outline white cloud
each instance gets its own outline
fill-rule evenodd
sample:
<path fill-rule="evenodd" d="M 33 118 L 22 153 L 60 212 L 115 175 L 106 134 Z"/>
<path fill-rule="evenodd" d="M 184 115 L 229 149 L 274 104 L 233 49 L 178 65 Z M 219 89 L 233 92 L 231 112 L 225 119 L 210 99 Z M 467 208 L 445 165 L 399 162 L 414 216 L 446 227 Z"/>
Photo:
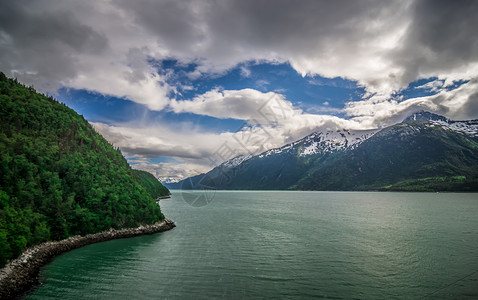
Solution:
<path fill-rule="evenodd" d="M 251 76 L 251 70 L 244 66 L 241 66 L 240 68 L 240 72 L 241 76 L 247 78 Z"/>
<path fill-rule="evenodd" d="M 442 89 L 439 93 L 431 96 L 413 98 L 402 101 L 394 100 L 382 101 L 377 103 L 370 99 L 366 100 L 348 103 L 344 111 L 356 121 L 360 123 L 364 127 L 374 127 L 391 125 L 402 120 L 413 112 L 424 110 L 439 114 L 455 120 L 463 120 L 476 118 L 478 111 L 478 80 L 473 80 L 455 89 L 451 90 Z"/>
<path fill-rule="evenodd" d="M 134 160 L 133 168 L 142 170 L 150 172 L 152 174 L 162 182 L 176 182 L 194 175 L 206 172 L 210 170 L 211 167 L 193 163 L 168 163 L 164 162 L 158 163 L 152 163 L 147 160 L 143 159 L 143 160 Z"/>
<path fill-rule="evenodd" d="M 160 124 L 141 126 L 130 124 L 109 125 L 98 122 L 92 122 L 91 124 L 114 145 L 119 147 L 129 156 L 137 155 L 146 158 L 152 158 L 164 156 L 169 156 L 180 159 L 196 159 L 200 160 L 219 146 L 222 141 L 221 135 L 213 133 L 206 133 L 195 130 L 192 127 L 187 130 L 181 129 L 172 129 L 166 125 Z"/>
<path fill-rule="evenodd" d="M 420 86 L 417 86 L 416 89 L 424 89 L 429 90 L 432 92 L 437 92 L 443 88 L 444 86 L 444 82 L 441 80 L 435 80 L 430 82 L 429 82 Z"/>
<path fill-rule="evenodd" d="M 292 104 L 281 95 L 273 92 L 263 93 L 253 89 L 231 90 L 224 90 L 214 89 L 196 97 L 191 100 L 184 100 L 180 101 L 172 100 L 170 104 L 171 109 L 177 113 L 181 113 L 185 112 L 209 116 L 222 119 L 230 118 L 244 120 L 260 124 L 276 122 L 277 116 L 282 114 L 282 118 L 288 118 L 290 114 L 295 114 Z"/>
<path fill-rule="evenodd" d="M 331 116 L 305 113 L 300 109 L 295 106 L 281 94 L 273 92 L 264 93 L 253 89 L 231 90 L 222 90 L 215 89 L 198 96 L 191 100 L 172 101 L 170 105 L 174 112 L 179 113 L 192 113 L 200 115 L 205 115 L 222 119 L 232 118 L 247 121 L 250 125 L 259 124 L 263 126 L 274 126 L 284 128 L 288 128 L 294 132 L 296 131 L 290 128 L 303 126 L 305 131 L 311 130 L 323 126 L 324 120 L 340 119 Z M 344 120 L 339 124 L 348 128 L 359 126 L 353 122 Z M 295 138 L 297 134 L 292 134 Z M 328 110 L 325 106 L 323 109 Z"/>

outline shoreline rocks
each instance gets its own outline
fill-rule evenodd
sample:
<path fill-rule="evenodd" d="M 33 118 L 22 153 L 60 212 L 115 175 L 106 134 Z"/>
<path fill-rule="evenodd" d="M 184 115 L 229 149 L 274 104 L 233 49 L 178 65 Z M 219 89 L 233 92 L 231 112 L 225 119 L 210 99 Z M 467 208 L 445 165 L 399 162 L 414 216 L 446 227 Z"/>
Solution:
<path fill-rule="evenodd" d="M 168 199 L 171 198 L 171 194 L 163 196 L 161 196 L 157 197 L 155 200 L 157 203 L 161 201 L 160 200 L 164 199 Z"/>
<path fill-rule="evenodd" d="M 46 242 L 25 250 L 20 257 L 9 262 L 4 268 L 0 270 L 0 299 L 11 299 L 21 295 L 39 283 L 39 276 L 40 268 L 49 263 L 55 257 L 72 250 L 91 244 L 115 239 L 128 238 L 143 235 L 152 234 L 169 230 L 175 227 L 174 222 L 165 218 L 164 220 L 150 225 L 144 225 L 134 228 L 128 228 L 116 230 L 112 229 L 94 234 L 90 234 L 85 236 L 75 236 L 59 241 Z"/>

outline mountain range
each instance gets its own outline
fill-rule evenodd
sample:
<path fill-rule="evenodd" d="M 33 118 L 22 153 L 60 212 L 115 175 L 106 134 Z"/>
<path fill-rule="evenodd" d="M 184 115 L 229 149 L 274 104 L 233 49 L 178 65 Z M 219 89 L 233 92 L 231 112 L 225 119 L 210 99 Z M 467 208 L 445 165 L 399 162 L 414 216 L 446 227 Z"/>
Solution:
<path fill-rule="evenodd" d="M 225 162 L 206 173 L 191 177 L 177 183 L 167 184 L 170 189 L 208 189 L 297 190 L 359 190 L 404 191 L 478 191 L 478 120 L 454 121 L 433 113 L 422 111 L 411 115 L 400 123 L 381 129 L 361 131 L 348 130 L 324 131 L 316 132 L 290 144 L 255 155 L 239 156 Z"/>

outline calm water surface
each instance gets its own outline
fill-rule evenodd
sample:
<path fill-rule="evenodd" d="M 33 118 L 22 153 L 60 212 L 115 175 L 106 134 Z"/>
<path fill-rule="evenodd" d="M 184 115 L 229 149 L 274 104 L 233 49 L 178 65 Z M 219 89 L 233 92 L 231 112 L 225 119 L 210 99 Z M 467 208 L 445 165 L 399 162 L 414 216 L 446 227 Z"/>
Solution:
<path fill-rule="evenodd" d="M 91 245 L 60 256 L 44 269 L 41 275 L 43 285 L 27 295 L 26 299 L 244 299 L 318 299 L 478 299 L 478 194 L 389 193 L 220 191 L 215 193 L 213 201 L 205 207 L 194 207 L 183 201 L 185 194 L 175 190 L 172 199 L 161 200 L 161 207 L 166 216 L 174 220 L 178 226 L 171 231 L 158 234 Z"/>

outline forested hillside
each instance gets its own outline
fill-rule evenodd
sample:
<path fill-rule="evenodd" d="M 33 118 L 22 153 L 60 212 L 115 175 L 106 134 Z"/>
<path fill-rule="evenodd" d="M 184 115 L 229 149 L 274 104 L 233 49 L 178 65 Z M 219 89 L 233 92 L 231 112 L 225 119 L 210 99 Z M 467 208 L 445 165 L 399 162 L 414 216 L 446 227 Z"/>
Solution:
<path fill-rule="evenodd" d="M 149 178 L 147 189 L 142 186 L 144 174 L 138 179 L 119 150 L 110 145 L 86 120 L 71 109 L 52 98 L 38 93 L 31 87 L 26 87 L 0 73 L 0 267 L 8 259 L 15 257 L 25 248 L 49 240 L 56 240 L 75 235 L 82 235 L 112 228 L 128 227 L 153 223 L 164 217 L 154 199 L 158 195 L 170 193 Z"/>
<path fill-rule="evenodd" d="M 165 187 L 158 181 L 156 177 L 150 173 L 145 171 L 133 169 L 134 174 L 139 183 L 143 186 L 150 195 L 155 199 L 162 196 L 168 195 L 170 194 L 169 190 Z"/>

